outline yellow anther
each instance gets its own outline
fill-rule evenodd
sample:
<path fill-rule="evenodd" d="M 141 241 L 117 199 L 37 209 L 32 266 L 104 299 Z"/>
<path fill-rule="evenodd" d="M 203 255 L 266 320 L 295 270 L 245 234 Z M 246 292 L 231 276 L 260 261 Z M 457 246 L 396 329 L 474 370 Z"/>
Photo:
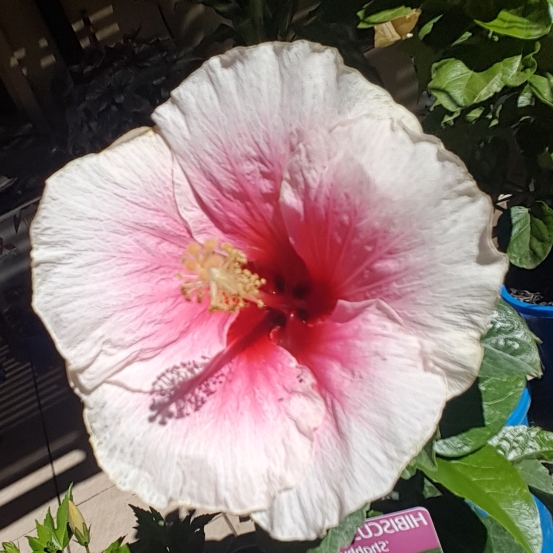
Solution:
<path fill-rule="evenodd" d="M 209 311 L 219 310 L 229 312 L 234 312 L 251 302 L 261 308 L 265 304 L 258 298 L 259 288 L 265 284 L 265 280 L 243 266 L 248 262 L 244 253 L 227 243 L 222 243 L 219 248 L 217 239 L 207 239 L 203 245 L 196 243 L 189 244 L 183 257 L 182 263 L 188 272 L 177 275 L 185 281 L 181 286 L 182 291 L 187 301 L 197 300 L 200 304 L 205 296 L 209 296 Z"/>
<path fill-rule="evenodd" d="M 220 267 L 223 265 L 224 261 L 224 257 L 220 255 L 213 254 L 206 258 L 205 263 L 205 267 L 207 268 L 216 267 Z"/>
<path fill-rule="evenodd" d="M 201 247 L 198 243 L 194 242 L 193 242 L 189 244 L 187 248 L 187 252 L 192 255 L 196 255 L 200 252 L 202 248 Z"/>
<path fill-rule="evenodd" d="M 218 244 L 218 240 L 216 239 L 209 239 L 205 241 L 204 245 L 204 249 L 205 253 L 213 251 L 217 248 Z"/>

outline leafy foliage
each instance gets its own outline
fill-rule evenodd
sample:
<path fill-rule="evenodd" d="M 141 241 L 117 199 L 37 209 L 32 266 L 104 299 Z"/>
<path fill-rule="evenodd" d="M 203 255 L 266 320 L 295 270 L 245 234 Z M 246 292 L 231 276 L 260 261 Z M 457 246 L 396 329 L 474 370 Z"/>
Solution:
<path fill-rule="evenodd" d="M 495 553 L 499 552 L 506 553 L 523 553 L 524 549 L 503 526 L 490 517 L 480 514 L 480 519 L 482 523 L 486 528 L 487 532 L 487 539 L 485 549 L 482 553 Z"/>
<path fill-rule="evenodd" d="M 57 511 L 55 523 L 49 508 L 42 524 L 35 520 L 37 533 L 36 537 L 28 537 L 29 544 L 33 552 L 40 552 L 55 553 L 59 551 L 63 551 L 68 545 L 72 535 L 71 531 L 68 525 L 68 504 L 71 497 L 71 486 L 65 495 Z"/>
<path fill-rule="evenodd" d="M 526 385 L 526 376 L 537 376 L 541 374 L 539 353 L 535 339 L 520 316 L 505 302 L 501 301 L 493 318 L 491 327 L 482 339 L 484 355 L 478 379 L 474 385 L 463 394 L 449 402 L 444 411 L 440 425 L 442 439 L 436 441 L 435 449 L 438 454 L 448 457 L 461 457 L 482 447 L 503 428 L 509 416 L 516 406 Z"/>
<path fill-rule="evenodd" d="M 198 66 L 197 56 L 189 49 L 179 49 L 168 39 L 142 40 L 133 34 L 111 47 L 96 46 L 87 50 L 80 64 L 70 68 L 71 79 L 63 83 L 55 83 L 61 89 L 65 111 L 67 146 L 68 154 L 74 157 L 101 150 L 130 129 L 142 126 L 152 126 L 151 113 L 156 106 L 167 99 L 170 91 L 192 70 Z"/>
<path fill-rule="evenodd" d="M 544 430 L 536 427 L 529 428 L 524 426 L 510 426 L 504 428 L 490 440 L 490 444 L 494 446 L 498 451 L 510 461 L 515 462 L 525 459 L 538 459 L 548 461 L 553 461 L 553 433 Z"/>
<path fill-rule="evenodd" d="M 154 508 L 147 511 L 131 505 L 137 519 L 136 534 L 136 541 L 130 544 L 123 544 L 124 537 L 119 538 L 108 546 L 103 553 L 203 553 L 205 544 L 205 535 L 204 528 L 217 514 L 206 514 L 195 517 L 193 510 L 182 520 L 176 511 L 164 518 Z M 49 508 L 42 524 L 36 521 L 36 536 L 28 536 L 27 539 L 33 552 L 48 553 L 60 553 L 66 550 L 74 537 L 73 550 L 76 542 L 89 553 L 90 529 L 79 510 L 72 500 L 72 487 L 70 487 L 57 510 L 55 522 Z M 3 542 L 0 553 L 19 553 L 19 548 L 11 542 Z"/>
<path fill-rule="evenodd" d="M 512 226 L 511 237 L 507 252 L 512 263 L 520 267 L 532 269 L 538 266 L 549 254 L 553 245 L 553 210 L 542 201 L 537 201 L 532 204 L 531 209 L 521 206 L 512 206 L 511 211 L 511 220 Z"/>
<path fill-rule="evenodd" d="M 413 8 L 420 8 L 421 14 L 412 38 L 403 42 L 402 47 L 413 59 L 418 74 L 420 91 L 430 95 L 430 108 L 423 115 L 425 129 L 441 138 L 447 147 L 463 159 L 481 187 L 506 214 L 497 229 L 499 240 L 514 265 L 528 269 L 536 267 L 549 255 L 553 241 L 553 219 L 550 214 L 553 203 L 553 61 L 552 10 L 547 0 L 496 0 L 488 2 L 465 0 L 454 2 L 383 0 L 371 0 L 360 13 L 360 27 L 395 17 Z"/>
<path fill-rule="evenodd" d="M 550 476 L 538 459 L 549 460 L 553 458 L 553 434 L 540 429 L 519 426 L 505 427 L 505 422 L 517 403 L 526 380 L 526 375 L 539 375 L 540 367 L 535 339 L 515 311 L 501 302 L 493 319 L 491 328 L 483 338 L 484 356 L 478 381 L 468 392 L 451 401 L 444 412 L 440 426 L 442 436 L 434 441 L 435 463 L 429 465 L 427 457 L 419 455 L 415 460 L 415 465 L 427 478 L 420 492 L 426 498 L 435 497 L 437 492 L 456 495 L 468 500 L 488 514 L 495 522 L 483 518 L 482 522 L 487 530 L 486 552 L 500 551 L 504 543 L 513 551 L 523 549 L 528 552 L 541 550 L 539 514 L 529 490 L 550 495 Z M 507 531 L 499 530 L 497 524 Z"/>
<path fill-rule="evenodd" d="M 349 545 L 353 540 L 357 528 L 361 526 L 366 518 L 369 509 L 369 505 L 365 505 L 360 509 L 345 517 L 339 526 L 331 528 L 318 546 L 308 550 L 308 553 L 334 553 L 341 548 Z"/>
<path fill-rule="evenodd" d="M 519 471 L 490 445 L 486 445 L 476 451 L 459 459 L 448 460 L 437 458 L 437 468 L 433 471 L 423 470 L 430 479 L 444 486 L 453 493 L 470 501 L 486 512 L 511 533 L 527 553 L 541 553 L 542 542 L 539 514 L 530 492 Z"/>
<path fill-rule="evenodd" d="M 147 511 L 131 505 L 137 520 L 136 533 L 137 540 L 129 546 L 131 553 L 198 553 L 204 552 L 205 538 L 204 527 L 214 518 L 215 514 L 211 514 L 194 517 L 194 511 L 189 513 L 184 520 L 180 519 L 177 512 L 171 514 L 167 518 L 163 518 L 159 512 L 152 508 Z"/>

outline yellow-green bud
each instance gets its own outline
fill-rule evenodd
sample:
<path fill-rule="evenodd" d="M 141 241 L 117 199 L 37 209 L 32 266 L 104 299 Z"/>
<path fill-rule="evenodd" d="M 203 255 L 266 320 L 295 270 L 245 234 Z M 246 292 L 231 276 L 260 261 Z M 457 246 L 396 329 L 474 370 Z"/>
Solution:
<path fill-rule="evenodd" d="M 74 503 L 70 499 L 68 502 L 68 523 L 77 540 L 80 545 L 84 546 L 88 545 L 90 538 L 89 530 L 80 511 Z"/>

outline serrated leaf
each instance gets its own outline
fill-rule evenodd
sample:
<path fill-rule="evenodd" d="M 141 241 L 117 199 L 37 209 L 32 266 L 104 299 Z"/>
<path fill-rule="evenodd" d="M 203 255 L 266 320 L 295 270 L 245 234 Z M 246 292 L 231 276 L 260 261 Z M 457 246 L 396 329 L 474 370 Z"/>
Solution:
<path fill-rule="evenodd" d="M 3 542 L 2 545 L 3 551 L 1 552 L 0 553 L 20 553 L 20 551 L 18 547 L 12 542 Z"/>
<path fill-rule="evenodd" d="M 519 472 L 528 486 L 547 494 L 553 495 L 553 480 L 546 467 L 544 467 L 540 461 L 536 459 L 523 459 L 513 464 Z"/>
<path fill-rule="evenodd" d="M 167 535 L 165 522 L 162 516 L 153 508 L 147 511 L 135 506 L 131 505 L 132 511 L 133 509 L 137 522 L 136 527 L 136 537 L 137 541 L 131 544 L 131 551 L 138 553 L 166 553 L 167 549 Z"/>
<path fill-rule="evenodd" d="M 473 123 L 475 121 L 482 115 L 485 110 L 485 108 L 481 106 L 474 109 L 467 113 L 466 112 L 465 118 L 469 123 Z"/>
<path fill-rule="evenodd" d="M 43 525 L 49 533 L 53 533 L 55 530 L 55 526 L 52 515 L 51 514 L 50 508 L 49 507 L 45 517 Z"/>
<path fill-rule="evenodd" d="M 130 550 L 128 545 L 124 544 L 122 544 L 123 538 L 119 538 L 119 539 L 109 545 L 107 549 L 105 549 L 103 553 L 130 553 Z"/>
<path fill-rule="evenodd" d="M 30 536 L 27 536 L 27 538 L 29 545 L 34 553 L 35 552 L 44 553 L 45 549 L 46 551 L 47 544 L 42 544 L 42 543 L 38 538 Z"/>
<path fill-rule="evenodd" d="M 512 230 L 507 253 L 512 264 L 525 269 L 532 269 L 538 266 L 549 254 L 553 246 L 553 210 L 541 200 L 533 203 L 530 209 L 522 206 L 514 206 L 510 208 L 512 226 Z"/>
<path fill-rule="evenodd" d="M 477 514 L 487 530 L 487 539 L 485 548 L 483 553 L 524 553 L 524 549 L 503 526 L 490 517 L 486 517 L 477 512 Z"/>
<path fill-rule="evenodd" d="M 492 325 L 481 342 L 485 352 L 477 381 L 470 389 L 447 404 L 440 423 L 443 438 L 435 442 L 434 448 L 437 453 L 446 457 L 460 457 L 478 449 L 503 428 L 508 418 L 519 402 L 527 381 L 527 375 L 537 376 L 541 374 L 539 353 L 534 337 L 519 314 L 504 301 L 500 301 L 492 318 Z"/>
<path fill-rule="evenodd" d="M 71 538 L 70 531 L 68 528 L 68 503 L 72 496 L 72 483 L 64 496 L 64 497 L 57 511 L 56 518 L 56 524 L 55 535 L 60 548 L 63 549 L 67 546 Z"/>
<path fill-rule="evenodd" d="M 44 524 L 40 524 L 37 519 L 35 522 L 37 533 L 37 540 L 42 544 L 43 548 L 46 548 L 48 543 L 53 541 L 54 535 L 53 523 L 50 522 L 52 518 L 50 513 L 50 509 L 48 509 L 45 519 Z"/>
<path fill-rule="evenodd" d="M 307 553 L 336 553 L 340 548 L 348 546 L 353 540 L 357 529 L 362 525 L 366 518 L 369 506 L 368 504 L 347 516 L 337 527 L 331 528 L 318 546 L 314 548 L 309 549 Z"/>
<path fill-rule="evenodd" d="M 424 471 L 429 479 L 444 486 L 455 494 L 472 502 L 506 528 L 523 547 L 527 553 L 541 553 L 542 539 L 540 520 L 538 510 L 531 494 L 526 484 L 516 468 L 490 445 L 487 445 L 463 458 L 448 460 L 437 458 L 437 467 L 435 471 Z"/>
<path fill-rule="evenodd" d="M 192 519 L 191 524 L 192 529 L 202 529 L 213 520 L 213 518 L 217 516 L 217 513 L 206 514 L 197 516 Z"/>
<path fill-rule="evenodd" d="M 510 426 L 504 428 L 488 442 L 495 447 L 498 451 L 510 461 L 515 462 L 525 459 L 539 459 L 547 461 L 553 461 L 553 433 L 536 427 L 518 426 Z"/>

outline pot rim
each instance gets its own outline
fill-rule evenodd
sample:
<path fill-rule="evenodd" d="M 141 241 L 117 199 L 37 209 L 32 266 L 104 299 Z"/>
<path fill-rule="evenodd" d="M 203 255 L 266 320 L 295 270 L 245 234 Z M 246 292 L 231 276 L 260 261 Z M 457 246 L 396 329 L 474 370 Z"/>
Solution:
<path fill-rule="evenodd" d="M 501 288 L 501 298 L 515 308 L 519 313 L 530 316 L 548 319 L 553 317 L 553 306 L 536 305 L 518 300 L 508 292 L 507 288 L 503 285 Z"/>

